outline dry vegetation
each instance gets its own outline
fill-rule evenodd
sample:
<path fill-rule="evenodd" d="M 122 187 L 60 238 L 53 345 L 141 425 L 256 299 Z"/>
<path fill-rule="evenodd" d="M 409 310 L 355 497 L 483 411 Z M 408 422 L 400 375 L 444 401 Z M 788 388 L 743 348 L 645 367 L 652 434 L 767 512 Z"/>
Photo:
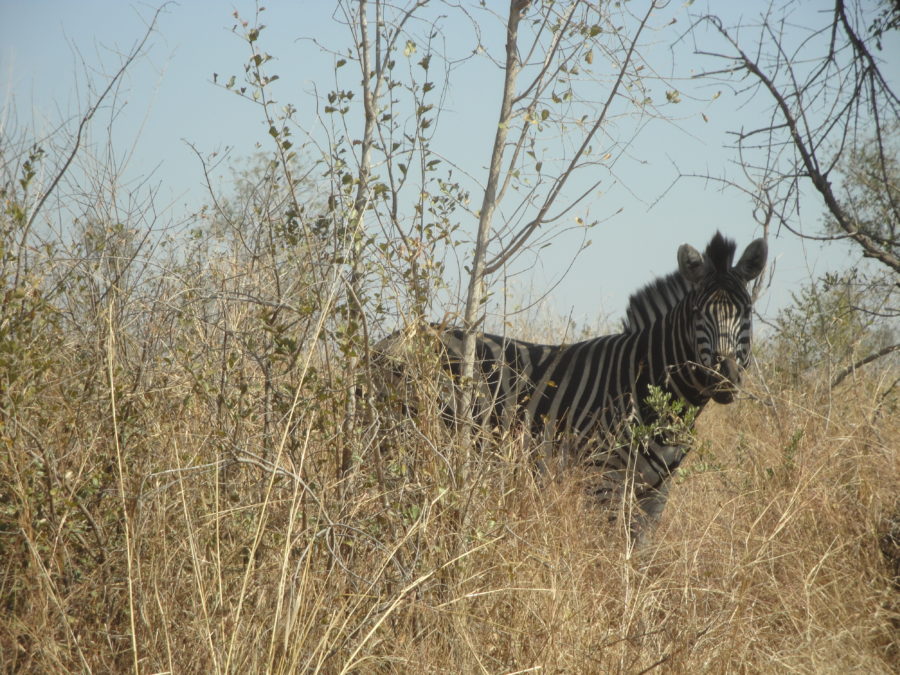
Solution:
<path fill-rule="evenodd" d="M 636 113 L 635 138 L 651 116 L 674 120 L 651 104 L 656 88 L 674 105 L 681 95 L 632 52 L 650 13 L 629 36 L 616 15 L 597 20 L 594 3 L 583 3 L 567 38 L 558 40 L 554 3 L 533 3 L 545 19 L 522 21 L 539 48 L 516 90 L 513 40 L 507 39 L 506 119 L 524 119 L 511 142 L 501 122 L 482 209 L 432 149 L 434 122 L 450 91 L 431 50 L 445 38 L 437 21 L 403 26 L 413 12 L 401 7 L 367 24 L 366 3 L 343 4 L 355 56 L 332 52 L 350 84 L 321 85 L 322 145 L 304 158 L 296 107 L 272 96 L 258 8 L 252 22 L 234 13 L 236 32 L 248 50 L 242 77 L 221 77 L 218 84 L 259 108 L 270 153 L 238 175 L 231 200 L 218 193 L 216 153 L 202 158 L 211 202 L 179 232 L 155 209 L 152 180 L 122 181 L 131 153 L 112 144 L 114 122 L 124 106 L 121 77 L 141 53 L 158 16 L 115 74 L 88 80 L 91 105 L 49 134 L 17 135 L 6 116 L 0 136 L 0 672 L 295 673 L 897 672 L 900 659 L 900 478 L 897 339 L 884 341 L 864 324 L 853 324 L 833 362 L 808 345 L 805 328 L 762 344 L 743 399 L 729 407 L 713 406 L 700 417 L 694 449 L 678 476 L 653 546 L 639 556 L 629 555 L 621 522 L 591 502 L 578 469 L 552 479 L 534 472 L 519 439 L 472 451 L 425 409 L 415 424 L 369 413 L 353 392 L 368 373 L 368 344 L 406 318 L 460 315 L 442 305 L 443 256 L 475 271 L 467 252 L 457 253 L 459 224 L 479 213 L 482 258 L 491 237 L 500 252 L 474 273 L 469 314 L 481 312 L 481 283 L 521 250 L 550 243 L 539 228 L 579 213 L 558 188 L 575 169 L 601 169 L 609 158 L 633 153 L 624 119 Z M 779 213 L 786 233 L 798 212 L 802 179 L 823 193 L 831 228 L 865 244 L 859 251 L 882 262 L 881 291 L 853 276 L 859 294 L 829 306 L 808 295 L 798 325 L 828 330 L 861 308 L 896 321 L 896 249 L 872 250 L 878 236 L 896 246 L 895 160 L 886 161 L 880 119 L 896 128 L 896 100 L 837 2 L 822 62 L 805 81 L 811 37 L 790 48 L 782 27 L 797 26 L 790 14 L 764 14 L 753 64 L 715 17 L 706 17 L 727 42 L 726 90 L 745 89 L 748 73 L 769 86 L 776 104 L 797 100 L 798 120 L 786 105 L 760 117 L 772 125 L 747 133 L 740 117 L 739 163 L 752 184 L 783 186 L 753 210 Z M 831 190 L 838 155 L 858 144 L 872 114 L 879 153 L 856 153 L 850 167 L 875 180 L 857 187 L 852 219 Z M 545 322 L 543 314 L 518 336 L 570 341 L 584 334 Z M 516 219 L 491 229 L 490 215 L 509 185 L 523 196 L 501 210 Z M 837 379 L 835 374 L 881 346 L 886 356 Z M 602 88 L 573 93 L 595 59 Z M 886 10 L 864 34 L 893 31 L 898 13 Z M 609 108 L 622 82 L 625 112 Z M 514 26 L 529 3 L 509 3 Z M 595 133 L 612 143 L 586 152 Z M 803 54 L 799 80 L 789 55 Z M 107 147 L 98 127 L 107 114 Z"/>
<path fill-rule="evenodd" d="M 789 383 L 762 355 L 745 399 L 729 407 L 712 407 L 699 419 L 698 446 L 675 486 L 653 550 L 638 560 L 627 557 L 621 530 L 583 494 L 577 472 L 554 482 L 534 475 L 515 441 L 468 459 L 465 473 L 458 472 L 460 447 L 439 423 L 406 430 L 390 456 L 377 456 L 372 427 L 349 433 L 343 426 L 343 363 L 324 327 L 326 313 L 311 312 L 301 303 L 304 269 L 281 287 L 273 280 L 286 269 L 209 245 L 125 274 L 113 264 L 123 256 L 122 231 L 112 228 L 91 256 L 48 258 L 4 298 L 2 454 L 0 458 L 0 661 L 7 672 L 559 672 L 892 672 L 900 656 L 898 588 L 879 544 L 900 493 L 896 399 L 882 394 L 890 386 L 889 365 L 858 372 L 832 391 L 819 371 Z M 343 477 L 338 467 L 348 455 L 353 467 Z"/>

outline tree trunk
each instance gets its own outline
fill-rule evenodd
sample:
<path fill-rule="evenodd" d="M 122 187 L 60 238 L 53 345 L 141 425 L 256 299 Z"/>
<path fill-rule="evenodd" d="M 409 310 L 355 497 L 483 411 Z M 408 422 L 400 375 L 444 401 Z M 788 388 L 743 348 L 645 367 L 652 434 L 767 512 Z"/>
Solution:
<path fill-rule="evenodd" d="M 493 214 L 496 206 L 496 195 L 501 173 L 501 166 L 509 128 L 516 81 L 520 68 L 517 48 L 518 28 L 521 17 L 531 0 L 511 0 L 507 27 L 505 77 L 499 119 L 495 135 L 488 176 L 479 217 L 479 221 L 468 286 L 463 323 L 464 330 L 461 399 L 460 410 L 463 423 L 463 439 L 467 438 L 472 427 L 473 378 L 475 370 L 475 351 L 476 335 L 484 317 L 483 306 L 486 299 L 485 271 L 488 242 L 490 238 Z"/>

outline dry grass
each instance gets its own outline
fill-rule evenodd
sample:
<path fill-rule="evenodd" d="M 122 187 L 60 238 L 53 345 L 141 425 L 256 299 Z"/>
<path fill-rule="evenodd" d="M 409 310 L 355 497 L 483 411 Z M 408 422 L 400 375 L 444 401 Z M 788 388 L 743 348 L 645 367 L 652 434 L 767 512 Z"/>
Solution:
<path fill-rule="evenodd" d="M 704 412 L 699 425 L 700 447 L 684 466 L 658 533 L 656 547 L 638 561 L 627 557 L 621 528 L 586 499 L 577 475 L 551 482 L 535 476 L 515 441 L 469 460 L 461 481 L 455 440 L 438 424 L 427 435 L 408 428 L 391 455 L 378 460 L 369 432 L 349 437 L 329 422 L 336 406 L 325 387 L 305 387 L 302 357 L 278 376 L 283 398 L 274 402 L 254 364 L 224 372 L 212 342 L 205 352 L 202 325 L 156 321 L 160 333 L 181 328 L 185 344 L 142 359 L 110 320 L 90 344 L 65 335 L 44 345 L 53 357 L 29 381 L 20 377 L 3 435 L 1 661 L 6 671 L 45 672 L 463 672 L 892 672 L 900 655 L 898 597 L 878 545 L 883 520 L 894 513 L 900 480 L 896 442 L 900 435 L 896 411 L 878 398 L 882 383 L 859 376 L 832 393 L 811 383 L 790 387 L 758 373 L 750 399 Z M 338 478 L 337 460 L 348 448 L 355 460 L 350 474 Z"/>
<path fill-rule="evenodd" d="M 379 454 L 377 429 L 343 426 L 349 387 L 335 295 L 315 291 L 332 275 L 313 249 L 282 250 L 267 260 L 262 243 L 252 256 L 242 246 L 266 232 L 240 232 L 239 247 L 213 241 L 125 277 L 114 264 L 132 254 L 125 243 L 92 257 L 74 255 L 35 266 L 18 291 L 6 293 L 0 319 L 0 443 L 0 666 L 7 672 L 492 672 L 891 672 L 900 657 L 898 587 L 878 544 L 887 522 L 898 513 L 897 400 L 874 366 L 830 391 L 825 372 L 791 384 L 764 370 L 751 378 L 748 398 L 728 407 L 712 407 L 699 419 L 698 446 L 683 468 L 651 550 L 637 560 L 628 556 L 621 524 L 590 503 L 577 470 L 554 481 L 536 475 L 516 439 L 469 457 L 432 410 L 394 432 L 390 453 Z"/>

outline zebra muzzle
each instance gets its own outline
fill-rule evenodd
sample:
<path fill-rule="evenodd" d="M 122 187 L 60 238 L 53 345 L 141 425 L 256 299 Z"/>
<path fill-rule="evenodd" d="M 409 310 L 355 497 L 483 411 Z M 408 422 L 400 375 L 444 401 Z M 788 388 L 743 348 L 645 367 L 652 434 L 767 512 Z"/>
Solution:
<path fill-rule="evenodd" d="M 735 359 L 729 356 L 718 358 L 715 368 L 715 381 L 713 384 L 711 395 L 714 401 L 724 404 L 731 403 L 734 399 L 737 393 L 737 388 L 741 380 L 741 370 L 739 365 Z"/>

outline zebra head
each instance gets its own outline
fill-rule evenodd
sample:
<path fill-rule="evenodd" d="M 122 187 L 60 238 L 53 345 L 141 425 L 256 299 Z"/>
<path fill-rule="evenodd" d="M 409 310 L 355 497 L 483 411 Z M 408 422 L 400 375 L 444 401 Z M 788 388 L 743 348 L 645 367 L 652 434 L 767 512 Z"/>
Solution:
<path fill-rule="evenodd" d="M 752 315 L 752 300 L 746 285 L 763 271 L 767 256 L 767 245 L 763 239 L 757 239 L 748 245 L 737 264 L 732 265 L 736 244 L 717 232 L 703 254 L 686 243 L 678 249 L 679 272 L 688 284 L 693 336 L 693 351 L 699 362 L 699 377 L 703 386 L 703 393 L 719 403 L 729 403 L 734 400 L 742 371 L 749 363 L 751 347 Z"/>

